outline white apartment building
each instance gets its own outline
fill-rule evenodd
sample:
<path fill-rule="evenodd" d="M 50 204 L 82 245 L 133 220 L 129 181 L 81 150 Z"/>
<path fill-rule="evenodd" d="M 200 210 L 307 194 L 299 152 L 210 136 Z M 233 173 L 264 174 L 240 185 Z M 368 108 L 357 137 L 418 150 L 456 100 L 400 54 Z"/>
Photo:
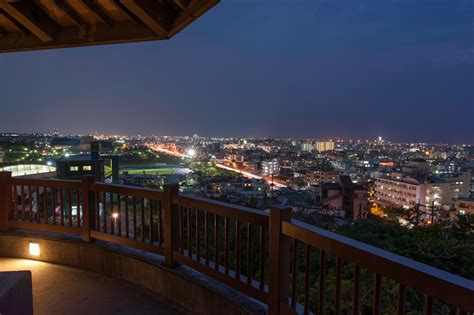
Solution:
<path fill-rule="evenodd" d="M 268 176 L 272 174 L 277 175 L 280 173 L 280 164 L 277 159 L 275 159 L 271 160 L 264 161 L 261 163 L 262 171 L 262 175 L 264 176 Z"/>
<path fill-rule="evenodd" d="M 435 206 L 440 206 L 449 207 L 451 203 L 451 196 L 448 182 L 440 180 L 420 180 L 398 173 L 394 173 L 386 177 L 380 177 L 375 179 L 375 191 L 376 203 L 382 206 L 392 206 L 408 208 L 412 208 L 418 203 L 422 205 L 432 206 L 433 202 Z"/>

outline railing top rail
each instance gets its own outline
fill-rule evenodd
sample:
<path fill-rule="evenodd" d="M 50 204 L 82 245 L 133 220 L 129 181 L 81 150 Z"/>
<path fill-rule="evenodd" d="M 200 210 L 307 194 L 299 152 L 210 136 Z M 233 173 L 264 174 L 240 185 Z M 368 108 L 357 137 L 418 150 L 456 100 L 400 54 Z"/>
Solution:
<path fill-rule="evenodd" d="M 230 204 L 224 202 L 212 200 L 204 198 L 180 194 L 173 197 L 173 203 L 183 207 L 194 208 L 207 211 L 222 216 L 253 224 L 257 224 L 263 226 L 268 226 L 269 222 L 268 221 L 269 215 L 265 212 L 241 206 Z"/>
<path fill-rule="evenodd" d="M 69 180 L 47 179 L 40 179 L 22 178 L 18 178 L 14 177 L 10 179 L 11 185 L 39 186 L 42 187 L 49 187 L 69 189 L 79 189 L 81 186 L 81 182 L 78 180 Z"/>
<path fill-rule="evenodd" d="M 163 191 L 155 189 L 143 188 L 112 184 L 100 183 L 91 183 L 91 189 L 95 191 L 102 192 L 115 193 L 121 195 L 126 195 L 134 197 L 144 198 L 156 200 L 161 200 L 163 197 Z"/>
<path fill-rule="evenodd" d="M 296 220 L 290 222 L 282 222 L 282 233 L 293 238 L 360 266 L 388 278 L 421 291 L 433 297 L 452 305 L 461 306 L 467 311 L 474 311 L 474 281 L 447 272 L 375 247 Z"/>

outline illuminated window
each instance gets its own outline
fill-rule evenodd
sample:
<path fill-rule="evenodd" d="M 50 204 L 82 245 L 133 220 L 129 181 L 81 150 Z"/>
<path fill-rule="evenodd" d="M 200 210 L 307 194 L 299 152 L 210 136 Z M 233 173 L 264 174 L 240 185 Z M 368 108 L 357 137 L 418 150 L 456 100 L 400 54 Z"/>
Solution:
<path fill-rule="evenodd" d="M 84 165 L 83 167 L 83 171 L 91 171 L 92 170 L 92 166 L 90 165 Z"/>
<path fill-rule="evenodd" d="M 70 166 L 69 170 L 72 172 L 76 172 L 79 171 L 79 167 L 77 166 Z"/>

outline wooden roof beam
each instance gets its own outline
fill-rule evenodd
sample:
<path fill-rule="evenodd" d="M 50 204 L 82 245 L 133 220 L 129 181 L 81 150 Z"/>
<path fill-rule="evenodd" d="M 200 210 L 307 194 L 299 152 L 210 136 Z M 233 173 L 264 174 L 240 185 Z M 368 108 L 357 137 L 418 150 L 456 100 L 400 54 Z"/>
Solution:
<path fill-rule="evenodd" d="M 173 23 L 172 27 L 170 31 L 170 36 L 173 36 L 184 28 L 215 5 L 221 1 L 219 0 L 192 0 L 186 8 L 186 10 L 178 14 Z"/>
<path fill-rule="evenodd" d="M 107 25 L 112 26 L 113 22 L 109 16 L 104 12 L 102 10 L 94 1 L 90 0 L 82 0 L 83 4 L 89 9 L 94 16 L 96 20 L 98 20 Z"/>
<path fill-rule="evenodd" d="M 159 36 L 164 36 L 165 38 L 169 38 L 169 30 L 170 26 L 167 22 L 171 17 L 161 15 L 166 14 L 164 6 L 159 4 L 157 1 L 141 0 L 120 0 L 121 3 L 131 12 L 140 19 L 142 23 L 143 23 Z"/>
<path fill-rule="evenodd" d="M 58 30 L 57 24 L 44 12 L 34 3 L 32 1 L 14 2 L 6 2 L 0 1 L 0 8 L 2 9 L 24 27 L 44 42 L 50 42 L 55 40 L 55 35 Z"/>
<path fill-rule="evenodd" d="M 186 8 L 184 4 L 183 4 L 181 0 L 172 0 L 172 1 L 176 7 L 177 7 L 184 11 L 185 9 L 186 11 Z"/>
<path fill-rule="evenodd" d="M 136 24 L 141 23 L 141 20 L 134 16 L 132 12 L 119 1 L 115 2 L 113 2 L 113 3 L 117 9 L 121 11 L 132 23 Z"/>

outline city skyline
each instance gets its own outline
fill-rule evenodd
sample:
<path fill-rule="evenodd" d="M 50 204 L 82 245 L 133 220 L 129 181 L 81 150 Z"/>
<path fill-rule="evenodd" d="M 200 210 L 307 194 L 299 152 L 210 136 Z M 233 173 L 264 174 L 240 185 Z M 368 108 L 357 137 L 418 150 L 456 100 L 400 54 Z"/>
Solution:
<path fill-rule="evenodd" d="M 278 137 L 264 136 L 260 137 L 254 136 L 227 136 L 217 135 L 187 134 L 143 134 L 139 133 L 135 134 L 115 133 L 106 133 L 97 131 L 91 132 L 78 133 L 64 132 L 58 129 L 51 130 L 39 130 L 31 132 L 15 131 L 8 131 L 0 130 L 0 135 L 12 134 L 25 135 L 33 135 L 37 134 L 54 136 L 55 130 L 57 130 L 57 135 L 61 137 L 74 137 L 89 136 L 110 138 L 115 137 L 124 137 L 131 138 L 140 137 L 144 138 L 149 137 L 190 138 L 194 136 L 198 136 L 202 138 L 217 139 L 266 139 L 285 140 L 308 141 L 320 141 L 349 142 L 377 142 L 381 140 L 385 143 L 390 144 L 419 144 L 442 145 L 460 145 L 471 146 L 474 144 L 467 142 L 463 143 L 419 141 L 420 139 L 412 141 L 397 141 L 379 136 L 373 136 L 369 138 L 332 137 L 313 136 L 311 137 Z"/>
<path fill-rule="evenodd" d="M 246 6 L 239 6 L 240 2 L 227 0 L 165 45 L 161 42 L 9 54 L 2 54 L 0 58 L 0 82 L 3 88 L 1 131 L 26 132 L 56 128 L 73 133 L 86 133 L 95 130 L 110 134 L 200 134 L 208 136 L 238 137 L 337 138 L 373 138 L 380 135 L 395 142 L 418 142 L 472 144 L 474 107 L 473 76 L 474 65 L 472 35 L 472 3 L 468 1 L 442 1 L 434 3 L 357 1 L 351 2 L 300 1 L 295 5 L 282 1 L 275 3 L 246 1 Z"/>

